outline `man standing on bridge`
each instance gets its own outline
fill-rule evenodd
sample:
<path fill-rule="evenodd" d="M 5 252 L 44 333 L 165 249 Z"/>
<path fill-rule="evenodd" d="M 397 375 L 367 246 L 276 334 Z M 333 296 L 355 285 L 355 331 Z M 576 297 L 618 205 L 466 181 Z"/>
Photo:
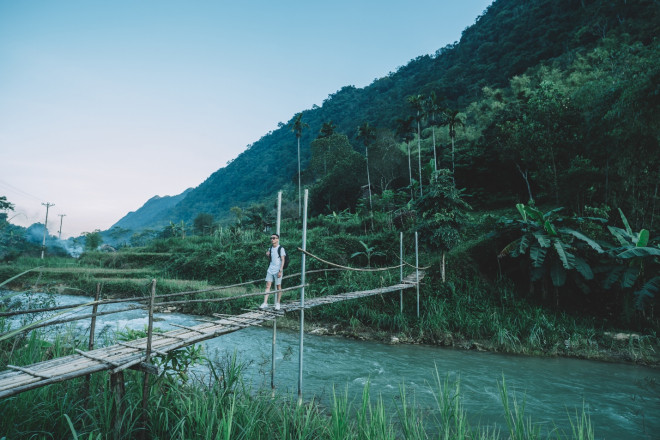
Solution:
<path fill-rule="evenodd" d="M 275 282 L 277 292 L 275 295 L 275 310 L 280 310 L 280 302 L 282 293 L 281 288 L 286 252 L 279 244 L 279 235 L 274 233 L 270 236 L 271 246 L 266 254 L 269 259 L 270 263 L 267 270 L 266 280 L 266 285 L 264 301 L 259 308 L 264 309 L 268 307 L 268 299 L 272 284 Z"/>

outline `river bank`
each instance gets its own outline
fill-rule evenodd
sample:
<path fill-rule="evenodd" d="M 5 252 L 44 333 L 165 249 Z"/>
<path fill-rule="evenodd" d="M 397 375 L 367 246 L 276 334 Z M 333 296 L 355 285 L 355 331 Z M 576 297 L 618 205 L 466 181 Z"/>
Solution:
<path fill-rule="evenodd" d="M 398 333 L 397 334 L 365 327 L 353 328 L 333 322 L 306 321 L 305 326 L 305 333 L 321 336 L 334 336 L 363 341 L 377 342 L 392 345 L 402 344 L 413 345 L 423 345 L 464 350 L 551 358 L 556 357 L 587 360 L 645 366 L 660 369 L 660 346 L 636 333 L 608 332 L 602 332 L 602 340 L 609 339 L 611 345 L 607 347 L 599 346 L 593 342 L 582 347 L 571 346 L 568 339 L 563 347 L 558 346 L 551 350 L 544 351 L 536 350 L 531 351 L 524 349 L 521 344 L 519 350 L 506 350 L 491 340 L 477 340 L 464 338 L 459 334 L 446 333 L 443 339 L 429 339 Z M 299 320 L 295 318 L 286 316 L 277 320 L 278 328 L 285 328 L 291 330 L 299 329 Z M 265 327 L 272 327 L 266 323 Z"/>

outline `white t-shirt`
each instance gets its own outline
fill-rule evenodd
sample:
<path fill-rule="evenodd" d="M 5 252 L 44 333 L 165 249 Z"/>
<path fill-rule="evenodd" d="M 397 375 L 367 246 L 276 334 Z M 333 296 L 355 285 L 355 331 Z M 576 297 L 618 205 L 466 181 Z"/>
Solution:
<path fill-rule="evenodd" d="M 270 263 L 267 272 L 270 274 L 275 275 L 279 272 L 282 265 L 281 259 L 279 255 L 278 256 L 278 251 L 277 247 L 272 247 L 271 246 L 270 253 Z M 280 253 L 283 258 L 286 254 L 285 249 L 279 245 L 278 247 L 281 247 Z"/>

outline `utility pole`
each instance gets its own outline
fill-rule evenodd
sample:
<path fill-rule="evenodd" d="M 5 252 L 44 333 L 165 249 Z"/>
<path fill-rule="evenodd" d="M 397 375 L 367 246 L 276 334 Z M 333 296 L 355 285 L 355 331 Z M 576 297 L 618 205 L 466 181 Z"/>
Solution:
<path fill-rule="evenodd" d="M 47 227 L 48 215 L 49 207 L 54 206 L 56 205 L 48 202 L 46 203 L 42 203 L 43 206 L 46 206 L 46 214 L 44 228 L 44 232 L 42 245 L 41 258 L 42 259 L 44 258 L 46 239 L 47 231 Z"/>
<path fill-rule="evenodd" d="M 61 219 L 59 232 L 58 237 L 59 240 L 61 240 L 61 236 L 62 228 L 63 217 L 67 215 L 65 214 L 59 214 L 59 215 Z"/>

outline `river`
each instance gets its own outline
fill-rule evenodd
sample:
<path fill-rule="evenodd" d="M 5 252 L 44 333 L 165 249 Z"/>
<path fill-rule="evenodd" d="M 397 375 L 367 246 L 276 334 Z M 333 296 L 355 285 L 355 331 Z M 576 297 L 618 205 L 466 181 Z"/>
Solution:
<path fill-rule="evenodd" d="M 434 377 L 436 369 L 441 379 L 449 378 L 452 385 L 459 380 L 463 405 L 473 425 L 496 427 L 505 430 L 502 406 L 498 384 L 504 379 L 510 396 L 515 395 L 519 404 L 525 403 L 525 413 L 546 432 L 556 427 L 568 436 L 571 432 L 569 418 L 584 407 L 589 415 L 598 439 L 660 439 L 660 370 L 639 366 L 561 358 L 541 358 L 468 351 L 417 345 L 393 345 L 306 334 L 304 340 L 303 398 L 317 396 L 321 403 L 328 403 L 333 386 L 342 394 L 348 386 L 349 399 L 357 406 L 364 386 L 369 381 L 372 398 L 380 393 L 393 412 L 403 384 L 409 401 L 413 399 L 422 409 L 431 411 L 435 406 L 432 393 L 437 390 Z M 254 388 L 270 386 L 272 330 L 267 328 L 248 328 L 204 342 L 207 355 L 221 358 L 236 353 L 239 359 L 247 364 L 244 373 Z M 299 340 L 297 331 L 279 330 L 277 334 L 276 365 L 276 385 L 279 392 L 297 396 Z M 131 311 L 97 318 L 97 331 L 103 335 L 122 328 L 144 329 L 148 321 L 144 311 Z M 198 324 L 194 316 L 172 313 L 157 313 L 155 325 L 163 331 L 175 329 L 170 323 L 189 326 Z M 74 304 L 90 300 L 77 296 L 57 295 L 57 304 Z M 76 323 L 81 330 L 88 329 L 89 321 Z M 123 308 L 122 303 L 104 307 Z"/>

